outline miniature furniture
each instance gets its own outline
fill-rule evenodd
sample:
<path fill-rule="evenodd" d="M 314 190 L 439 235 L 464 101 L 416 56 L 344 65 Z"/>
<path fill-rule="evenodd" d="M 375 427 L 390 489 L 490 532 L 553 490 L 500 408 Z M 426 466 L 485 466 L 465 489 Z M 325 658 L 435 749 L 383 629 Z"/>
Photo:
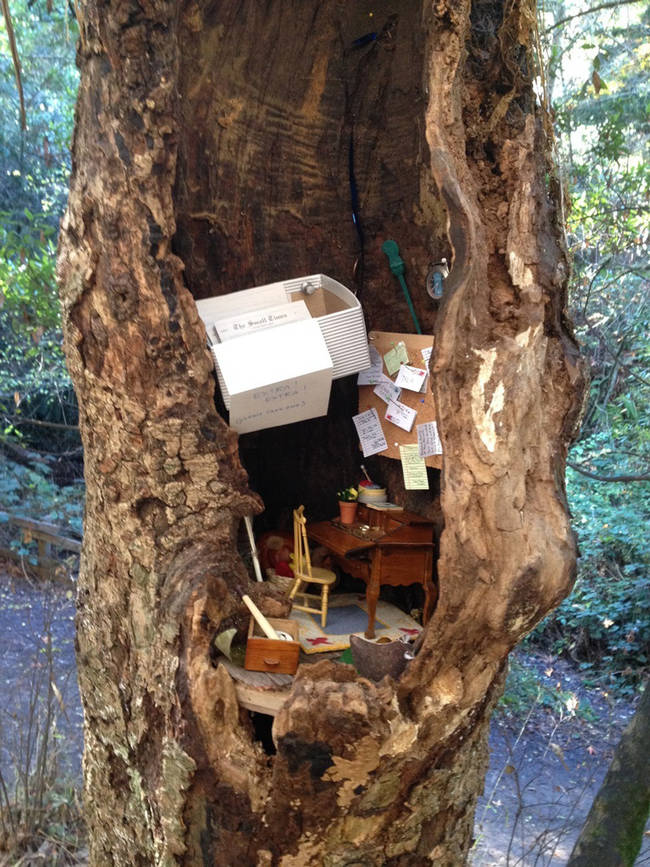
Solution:
<path fill-rule="evenodd" d="M 303 604 L 293 603 L 294 607 L 300 610 L 321 615 L 321 625 L 324 629 L 326 625 L 329 587 L 336 581 L 336 574 L 327 568 L 312 567 L 310 554 L 307 540 L 306 521 L 304 514 L 304 506 L 300 505 L 299 509 L 293 511 L 294 527 L 294 555 L 292 564 L 295 580 L 288 597 L 293 601 L 296 595 L 304 599 Z M 301 590 L 302 584 L 321 584 L 321 595 L 312 594 Z M 320 602 L 320 608 L 308 605 L 311 602 Z"/>
<path fill-rule="evenodd" d="M 299 633 L 298 623 L 289 619 L 271 619 L 267 621 L 274 629 L 281 630 L 291 636 L 293 640 L 271 639 L 265 636 L 256 620 L 252 616 L 249 626 L 244 666 L 246 670 L 294 675 L 298 666 L 300 646 L 298 641 Z"/>
<path fill-rule="evenodd" d="M 375 637 L 374 625 L 377 602 L 381 585 L 407 586 L 417 583 L 422 584 L 425 595 L 423 623 L 427 622 L 432 612 L 437 596 L 437 589 L 433 580 L 433 557 L 434 553 L 433 522 L 407 510 L 385 511 L 359 504 L 357 524 L 349 526 L 343 525 L 336 519 L 307 525 L 307 537 L 331 550 L 335 563 L 345 572 L 364 581 L 367 585 L 366 596 L 368 611 L 368 626 L 365 636 L 370 639 Z"/>

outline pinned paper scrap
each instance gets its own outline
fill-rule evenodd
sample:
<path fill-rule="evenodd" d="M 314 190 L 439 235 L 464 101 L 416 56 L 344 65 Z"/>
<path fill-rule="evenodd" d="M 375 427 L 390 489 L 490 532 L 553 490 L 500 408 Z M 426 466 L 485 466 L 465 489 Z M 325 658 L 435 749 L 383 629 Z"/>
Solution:
<path fill-rule="evenodd" d="M 404 342 L 400 341 L 384 354 L 384 360 L 389 376 L 392 376 L 399 371 L 401 365 L 409 363 L 408 351 Z"/>
<path fill-rule="evenodd" d="M 433 347 L 429 347 L 421 350 L 421 355 L 425 364 L 428 367 L 430 363 L 430 359 L 432 354 Z"/>
<path fill-rule="evenodd" d="M 400 454 L 405 487 L 406 490 L 428 490 L 429 486 L 425 461 L 418 455 L 418 447 L 416 444 L 400 445 Z"/>
<path fill-rule="evenodd" d="M 369 353 L 371 362 L 371 366 L 365 370 L 361 371 L 358 376 L 357 385 L 374 385 L 380 382 L 383 376 L 382 369 L 382 357 L 374 346 L 369 345 Z"/>
<path fill-rule="evenodd" d="M 395 385 L 411 391 L 420 392 L 427 378 L 427 371 L 405 364 L 400 367 L 398 375 L 395 381 Z"/>
<path fill-rule="evenodd" d="M 374 389 L 374 393 L 378 396 L 387 404 L 393 401 L 398 401 L 401 394 L 401 388 L 396 385 L 390 378 L 382 374 L 381 380 Z"/>
<path fill-rule="evenodd" d="M 385 418 L 392 423 L 406 431 L 410 432 L 413 426 L 417 411 L 398 401 L 391 401 L 388 405 Z"/>
<path fill-rule="evenodd" d="M 434 455 L 442 454 L 442 445 L 439 436 L 436 422 L 432 421 L 417 425 L 418 446 L 419 456 L 425 458 Z"/>
<path fill-rule="evenodd" d="M 372 408 L 353 417 L 353 421 L 357 431 L 364 457 L 370 456 L 385 450 L 388 446 L 386 441 L 376 409 Z"/>

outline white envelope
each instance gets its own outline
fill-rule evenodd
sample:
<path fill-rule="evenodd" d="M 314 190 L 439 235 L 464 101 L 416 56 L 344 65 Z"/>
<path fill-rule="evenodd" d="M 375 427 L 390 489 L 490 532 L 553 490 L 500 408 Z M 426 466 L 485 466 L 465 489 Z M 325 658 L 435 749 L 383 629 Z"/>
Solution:
<path fill-rule="evenodd" d="M 405 364 L 401 366 L 395 381 L 395 385 L 411 391 L 420 392 L 427 378 L 427 371 Z"/>
<path fill-rule="evenodd" d="M 410 432 L 413 426 L 417 411 L 397 401 L 391 401 L 388 405 L 385 416 L 385 419 L 406 431 Z"/>

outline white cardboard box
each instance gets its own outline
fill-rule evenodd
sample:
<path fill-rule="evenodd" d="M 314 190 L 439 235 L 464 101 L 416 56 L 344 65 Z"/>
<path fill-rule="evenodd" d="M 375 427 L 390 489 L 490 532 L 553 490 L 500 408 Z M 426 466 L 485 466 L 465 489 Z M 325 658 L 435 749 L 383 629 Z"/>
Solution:
<path fill-rule="evenodd" d="M 289 423 L 326 414 L 332 380 L 367 369 L 371 364 L 362 308 L 356 296 L 344 286 L 326 275 L 316 274 L 295 279 L 251 288 L 197 301 L 197 307 L 211 341 L 217 375 L 226 408 L 230 410 L 230 426 L 242 433 Z M 307 308 L 309 320 L 291 322 L 294 316 L 277 316 L 277 312 L 296 302 Z M 279 323 L 271 327 L 256 320 L 276 318 Z M 215 324 L 222 324 L 222 343 Z"/>
<path fill-rule="evenodd" d="M 223 381 L 224 399 L 230 411 L 230 426 L 241 434 L 321 416 L 327 414 L 332 377 L 333 365 L 317 322 L 313 318 L 247 334 L 212 347 L 220 382 Z"/>

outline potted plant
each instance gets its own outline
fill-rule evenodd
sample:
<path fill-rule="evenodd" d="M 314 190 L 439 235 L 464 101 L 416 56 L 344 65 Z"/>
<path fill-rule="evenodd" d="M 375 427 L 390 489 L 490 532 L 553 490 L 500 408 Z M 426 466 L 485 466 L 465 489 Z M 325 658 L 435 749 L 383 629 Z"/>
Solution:
<path fill-rule="evenodd" d="M 339 502 L 340 520 L 342 524 L 350 525 L 354 523 L 356 515 L 358 492 L 354 487 L 347 487 L 337 492 L 337 497 Z"/>

